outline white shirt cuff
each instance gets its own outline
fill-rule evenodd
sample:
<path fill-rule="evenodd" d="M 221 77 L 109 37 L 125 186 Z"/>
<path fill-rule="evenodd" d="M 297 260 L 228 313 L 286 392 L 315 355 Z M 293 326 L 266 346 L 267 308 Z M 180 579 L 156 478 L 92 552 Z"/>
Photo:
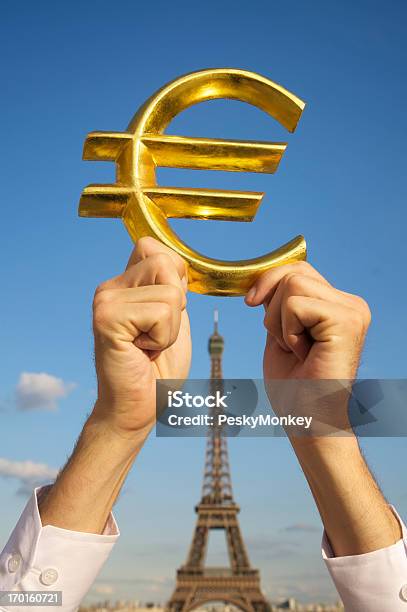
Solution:
<path fill-rule="evenodd" d="M 346 612 L 382 612 L 386 610 L 393 612 L 407 612 L 407 529 L 395 509 L 391 507 L 402 528 L 402 539 L 393 545 L 386 548 L 359 555 L 339 557 L 334 557 L 328 538 L 324 531 L 322 542 L 322 555 L 331 576 L 344 605 Z"/>
<path fill-rule="evenodd" d="M 62 591 L 62 607 L 57 608 L 61 612 L 70 612 L 77 609 L 81 601 L 88 591 L 109 555 L 120 534 L 113 515 L 109 517 L 103 534 L 94 534 L 71 531 L 49 525 L 42 527 L 38 504 L 38 495 L 43 489 L 35 489 L 0 557 L 0 591 Z M 35 612 L 49 612 L 49 607 L 36 606 Z M 13 606 L 10 610 L 17 612 L 29 608 Z M 9 610 L 6 605 L 1 610 Z"/>

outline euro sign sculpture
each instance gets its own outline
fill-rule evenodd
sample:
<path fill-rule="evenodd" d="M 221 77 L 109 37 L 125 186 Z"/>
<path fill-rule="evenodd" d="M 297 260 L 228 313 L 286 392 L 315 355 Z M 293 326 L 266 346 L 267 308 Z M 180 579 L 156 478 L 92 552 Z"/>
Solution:
<path fill-rule="evenodd" d="M 134 116 L 125 132 L 92 132 L 86 138 L 83 155 L 84 160 L 106 160 L 116 162 L 116 183 L 88 185 L 82 193 L 78 213 L 83 217 L 121 217 L 131 237 L 135 241 L 144 236 L 152 236 L 179 254 L 187 262 L 189 290 L 199 293 L 214 295 L 244 295 L 260 274 L 271 267 L 306 259 L 306 247 L 304 238 L 299 236 L 268 254 L 252 259 L 237 261 L 224 261 L 210 258 L 195 251 L 181 240 L 169 225 L 168 218 L 183 218 L 240 221 L 252 221 L 264 194 L 252 192 L 166 187 L 157 185 L 155 170 L 156 166 L 165 167 L 270 173 L 276 172 L 287 143 L 274 143 L 192 138 L 163 134 L 164 130 L 175 116 L 185 109 L 199 102 L 221 98 L 236 99 L 255 106 L 272 116 L 290 132 L 294 132 L 306 103 L 271 80 L 254 73 L 236 69 L 210 69 L 185 75 L 164 86 L 143 104 Z"/>

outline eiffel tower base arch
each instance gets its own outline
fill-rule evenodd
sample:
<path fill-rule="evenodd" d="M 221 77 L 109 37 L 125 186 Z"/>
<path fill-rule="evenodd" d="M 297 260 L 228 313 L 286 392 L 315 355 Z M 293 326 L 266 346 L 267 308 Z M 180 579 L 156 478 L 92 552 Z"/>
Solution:
<path fill-rule="evenodd" d="M 167 605 L 167 612 L 189 612 L 210 602 L 222 602 L 226 604 L 232 604 L 244 612 L 270 612 L 270 606 L 265 599 L 260 587 L 260 580 L 258 571 L 254 569 L 244 575 L 224 575 L 220 572 L 212 576 L 209 570 L 199 575 L 190 573 L 180 569 L 177 573 L 177 581 L 175 590 Z"/>

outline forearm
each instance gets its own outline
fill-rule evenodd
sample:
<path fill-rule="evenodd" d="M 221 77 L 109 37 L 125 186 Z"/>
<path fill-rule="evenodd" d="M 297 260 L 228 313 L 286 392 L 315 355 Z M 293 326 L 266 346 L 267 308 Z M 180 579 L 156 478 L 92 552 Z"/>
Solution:
<path fill-rule="evenodd" d="M 51 525 L 73 531 L 93 533 L 102 533 L 109 515 L 126 477 L 149 432 L 141 432 L 130 439 L 123 438 L 112 430 L 109 426 L 95 419 L 91 416 L 85 425 L 72 456 L 58 477 L 55 483 L 39 502 L 42 525 Z"/>
<path fill-rule="evenodd" d="M 362 554 L 390 546 L 401 538 L 401 527 L 375 482 L 361 454 L 357 440 L 353 435 L 344 437 L 300 438 L 292 440 L 292 444 L 308 482 L 316 503 L 335 556 L 345 556 Z"/>

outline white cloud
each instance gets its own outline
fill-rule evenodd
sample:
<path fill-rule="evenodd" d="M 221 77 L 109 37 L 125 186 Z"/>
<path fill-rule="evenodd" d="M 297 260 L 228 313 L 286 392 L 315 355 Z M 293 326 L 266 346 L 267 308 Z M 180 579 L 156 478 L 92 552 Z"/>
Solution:
<path fill-rule="evenodd" d="M 39 486 L 52 481 L 57 477 L 58 470 L 52 468 L 45 464 L 37 463 L 30 461 L 13 461 L 0 457 L 0 477 L 19 480 L 20 486 L 17 492 L 25 495 L 31 493 L 34 487 Z"/>
<path fill-rule="evenodd" d="M 56 410 L 58 406 L 58 400 L 66 397 L 77 386 L 73 383 L 68 383 L 59 378 L 46 373 L 38 373 L 22 372 L 15 390 L 16 404 L 17 408 L 21 410 L 41 409 L 46 410 Z"/>

